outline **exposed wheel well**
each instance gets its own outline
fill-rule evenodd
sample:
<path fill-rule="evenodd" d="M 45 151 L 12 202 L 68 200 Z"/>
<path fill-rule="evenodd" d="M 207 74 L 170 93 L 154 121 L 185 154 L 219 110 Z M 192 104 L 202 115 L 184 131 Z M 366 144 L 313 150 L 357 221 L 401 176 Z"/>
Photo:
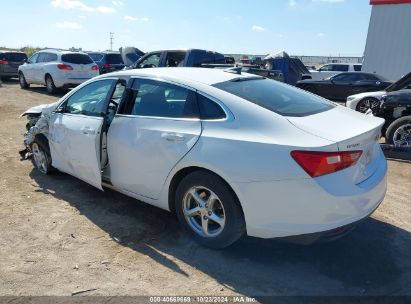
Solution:
<path fill-rule="evenodd" d="M 50 77 L 52 80 L 52 76 L 48 73 L 46 73 L 44 77 L 44 81 L 46 82 L 47 76 L 51 76 Z"/>
<path fill-rule="evenodd" d="M 242 208 L 241 203 L 238 198 L 238 197 L 235 192 L 232 188 L 221 176 L 210 170 L 201 167 L 191 166 L 192 167 L 187 167 L 182 169 L 175 174 L 172 179 L 169 186 L 168 198 L 169 210 L 173 213 L 175 213 L 175 194 L 178 186 L 182 179 L 189 174 L 196 171 L 206 171 L 211 173 L 215 175 L 220 178 L 223 182 L 225 182 L 232 192 L 234 196 L 235 196 L 240 204 L 241 210 Z"/>

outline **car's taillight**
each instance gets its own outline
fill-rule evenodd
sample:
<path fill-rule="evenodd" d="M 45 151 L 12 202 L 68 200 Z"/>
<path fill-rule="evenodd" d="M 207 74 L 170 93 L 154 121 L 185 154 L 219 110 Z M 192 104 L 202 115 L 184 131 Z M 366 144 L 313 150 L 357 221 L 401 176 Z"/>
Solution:
<path fill-rule="evenodd" d="M 59 64 L 57 65 L 58 69 L 63 70 L 73 70 L 73 67 L 69 65 L 63 64 Z"/>
<path fill-rule="evenodd" d="M 109 64 L 104 64 L 104 67 L 107 69 L 112 69 L 112 66 Z"/>
<path fill-rule="evenodd" d="M 98 71 L 99 69 L 98 65 L 93 65 L 91 69 L 94 71 Z"/>
<path fill-rule="evenodd" d="M 1 65 L 4 65 L 9 64 L 8 60 L 4 59 L 1 59 L 0 62 Z"/>
<path fill-rule="evenodd" d="M 296 162 L 312 177 L 316 177 L 328 174 L 342 170 L 351 166 L 355 164 L 362 155 L 362 151 L 358 150 L 356 151 L 332 152 L 324 152 L 302 151 L 292 151 L 291 155 Z"/>

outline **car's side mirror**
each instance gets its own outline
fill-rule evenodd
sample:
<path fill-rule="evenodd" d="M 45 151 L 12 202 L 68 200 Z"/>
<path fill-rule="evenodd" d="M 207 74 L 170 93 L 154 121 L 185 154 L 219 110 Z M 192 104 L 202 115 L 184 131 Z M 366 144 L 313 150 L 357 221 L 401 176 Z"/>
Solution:
<path fill-rule="evenodd" d="M 65 112 L 65 108 L 64 105 L 59 106 L 58 108 L 56 108 L 54 112 L 57 113 L 64 113 Z"/>

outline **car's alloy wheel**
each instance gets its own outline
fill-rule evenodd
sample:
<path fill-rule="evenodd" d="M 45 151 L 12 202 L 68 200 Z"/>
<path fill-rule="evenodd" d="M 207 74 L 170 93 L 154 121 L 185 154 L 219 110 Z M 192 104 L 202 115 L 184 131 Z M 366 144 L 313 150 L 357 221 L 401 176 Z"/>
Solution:
<path fill-rule="evenodd" d="M 194 232 L 204 237 L 214 237 L 219 235 L 223 231 L 225 224 L 225 214 L 224 207 L 219 198 L 214 192 L 207 188 L 202 186 L 194 186 L 189 189 L 184 196 L 183 203 L 183 213 L 188 224 Z"/>
<path fill-rule="evenodd" d="M 366 98 L 358 102 L 356 109 L 358 112 L 365 113 L 370 109 L 372 110 L 378 106 L 379 105 L 379 101 L 377 99 L 371 98 Z"/>
<path fill-rule="evenodd" d="M 196 241 L 205 246 L 213 248 L 223 248 L 229 246 L 240 238 L 245 233 L 246 229 L 243 212 L 240 203 L 232 190 L 227 183 L 218 176 L 206 170 L 199 170 L 186 175 L 178 185 L 175 195 L 175 209 L 178 218 L 181 224 L 190 234 Z"/>
<path fill-rule="evenodd" d="M 405 124 L 396 129 L 393 136 L 393 142 L 395 146 L 400 146 L 411 147 L 411 123 L 407 124 Z"/>
<path fill-rule="evenodd" d="M 50 163 L 49 157 L 46 151 L 45 151 L 41 148 L 37 142 L 33 142 L 31 146 L 32 153 L 33 157 L 33 161 L 36 167 L 40 172 L 44 174 L 48 174 L 49 173 Z"/>

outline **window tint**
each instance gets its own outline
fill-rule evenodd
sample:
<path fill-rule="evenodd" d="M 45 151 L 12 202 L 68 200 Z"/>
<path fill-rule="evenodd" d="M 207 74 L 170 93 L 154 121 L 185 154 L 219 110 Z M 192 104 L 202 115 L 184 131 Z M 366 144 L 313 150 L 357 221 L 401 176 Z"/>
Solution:
<path fill-rule="evenodd" d="M 340 71 L 342 72 L 347 71 L 349 70 L 349 66 L 348 65 L 338 64 L 334 64 L 333 67 L 332 71 Z"/>
<path fill-rule="evenodd" d="M 268 79 L 261 79 L 257 79 L 238 81 L 229 81 L 215 84 L 213 86 L 249 101 L 269 110 L 284 116 L 306 116 L 326 111 L 336 106 L 327 100 L 312 94 L 300 90 L 288 85 Z"/>
<path fill-rule="evenodd" d="M 161 53 L 155 53 L 150 55 L 141 61 L 137 66 L 137 68 L 149 68 L 158 67 L 160 62 Z"/>
<path fill-rule="evenodd" d="M 208 98 L 200 94 L 197 95 L 200 113 L 200 118 L 203 119 L 222 119 L 226 117 L 226 115 L 222 108 L 216 103 Z"/>
<path fill-rule="evenodd" d="M 106 57 L 106 62 L 109 64 L 123 64 L 123 62 L 122 58 L 120 54 L 107 54 Z"/>
<path fill-rule="evenodd" d="M 193 66 L 196 67 L 201 67 L 203 63 L 204 64 L 225 64 L 225 59 L 224 55 L 217 53 L 209 51 L 194 50 L 196 51 L 192 51 L 193 61 Z"/>
<path fill-rule="evenodd" d="M 198 110 L 195 92 L 179 86 L 167 83 L 157 81 L 142 79 L 137 79 L 132 88 L 137 91 L 137 95 L 134 97 L 131 114 L 136 115 L 158 117 L 181 118 L 198 118 Z"/>
<path fill-rule="evenodd" d="M 15 53 L 12 52 L 8 53 L 0 53 L 0 58 L 3 58 L 11 62 L 22 62 L 27 58 L 26 54 L 22 53 Z"/>
<path fill-rule="evenodd" d="M 65 62 L 75 64 L 89 64 L 93 63 L 93 60 L 86 54 L 82 54 L 78 53 L 80 54 L 63 54 L 61 58 L 62 58 L 62 61 Z"/>
<path fill-rule="evenodd" d="M 167 52 L 166 63 L 166 67 L 178 67 L 183 66 L 186 53 L 187 52 Z"/>
<path fill-rule="evenodd" d="M 104 109 L 106 99 L 114 80 L 108 79 L 93 82 L 80 89 L 71 96 L 69 98 L 66 102 L 65 107 L 65 113 L 78 114 L 90 116 L 101 116 L 101 112 L 106 112 L 106 109 Z"/>
<path fill-rule="evenodd" d="M 322 66 L 319 70 L 320 71 L 332 71 L 333 69 L 333 65 L 326 65 Z"/>
<path fill-rule="evenodd" d="M 344 74 L 339 74 L 331 78 L 335 81 L 348 82 L 353 82 L 357 81 L 364 80 L 364 78 L 363 74 L 359 73 L 348 73 Z"/>
<path fill-rule="evenodd" d="M 38 57 L 37 62 L 40 63 L 47 62 L 48 53 L 40 53 Z"/>
<path fill-rule="evenodd" d="M 93 61 L 98 62 L 102 60 L 104 56 L 102 55 L 104 54 L 96 53 L 89 53 L 88 55 L 91 57 Z"/>
<path fill-rule="evenodd" d="M 57 54 L 51 53 L 50 53 L 48 55 L 48 62 L 58 61 L 56 60 L 58 59 Z"/>
<path fill-rule="evenodd" d="M 39 53 L 37 53 L 33 54 L 29 59 L 28 62 L 31 63 L 36 63 L 39 55 Z"/>
<path fill-rule="evenodd" d="M 361 71 L 362 69 L 362 65 L 355 65 L 353 66 L 355 71 Z"/>

